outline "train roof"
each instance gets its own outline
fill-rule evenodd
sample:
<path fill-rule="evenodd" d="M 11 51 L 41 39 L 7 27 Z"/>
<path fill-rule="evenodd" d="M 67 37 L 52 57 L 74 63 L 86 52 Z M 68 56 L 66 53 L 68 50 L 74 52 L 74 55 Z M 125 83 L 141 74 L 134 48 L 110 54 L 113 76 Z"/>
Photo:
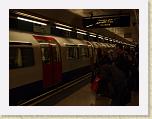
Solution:
<path fill-rule="evenodd" d="M 69 46 L 87 46 L 88 44 L 82 40 L 75 39 L 71 38 L 64 38 L 56 36 L 54 36 L 54 37 L 59 44 L 64 47 Z"/>
<path fill-rule="evenodd" d="M 20 44 L 18 43 L 27 44 L 28 43 L 29 45 L 29 43 L 33 45 L 39 45 L 39 44 L 35 39 L 31 33 L 28 33 L 16 31 L 9 31 L 9 41 L 11 45 L 12 43 L 15 44 Z"/>
<path fill-rule="evenodd" d="M 47 41 L 48 40 L 55 40 L 59 43 L 61 47 L 74 46 L 91 46 L 97 48 L 101 47 L 106 48 L 111 48 L 115 47 L 115 44 L 104 43 L 92 41 L 81 40 L 70 38 L 65 38 L 57 36 L 49 35 L 38 35 L 30 33 L 21 32 L 17 31 L 9 31 L 9 41 L 12 42 L 28 43 L 32 43 L 32 45 L 40 45 L 38 41 L 35 39 L 40 38 L 40 40 L 42 36 L 44 40 L 45 37 Z"/>

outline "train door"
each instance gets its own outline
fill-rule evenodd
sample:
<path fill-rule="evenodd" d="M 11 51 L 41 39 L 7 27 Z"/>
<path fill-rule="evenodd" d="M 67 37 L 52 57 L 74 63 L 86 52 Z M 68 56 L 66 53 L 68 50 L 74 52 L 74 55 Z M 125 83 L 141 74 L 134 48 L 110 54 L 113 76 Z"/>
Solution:
<path fill-rule="evenodd" d="M 46 88 L 52 85 L 53 83 L 53 70 L 52 59 L 51 52 L 52 52 L 50 47 L 49 44 L 43 44 L 42 42 L 41 47 L 42 57 L 42 61 L 43 67 L 42 65 L 43 69 L 43 84 L 45 88 Z"/>
<path fill-rule="evenodd" d="M 36 40 L 40 43 L 42 55 L 43 69 L 43 77 L 44 87 L 46 88 L 53 85 L 57 84 L 62 78 L 62 66 L 61 53 L 59 45 L 53 37 L 46 36 L 48 37 L 42 36 L 34 36 Z"/>
<path fill-rule="evenodd" d="M 51 52 L 52 56 L 52 60 L 53 74 L 53 83 L 54 85 L 61 81 L 62 77 L 61 74 L 62 76 L 62 64 L 60 50 L 58 45 L 57 44 L 53 44 L 52 43 L 51 48 L 52 54 Z"/>

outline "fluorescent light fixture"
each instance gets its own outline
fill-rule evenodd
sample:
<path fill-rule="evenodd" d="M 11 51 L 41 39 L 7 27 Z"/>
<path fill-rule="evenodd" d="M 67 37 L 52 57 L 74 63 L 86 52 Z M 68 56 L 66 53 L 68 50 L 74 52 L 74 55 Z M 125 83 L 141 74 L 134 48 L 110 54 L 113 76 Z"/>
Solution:
<path fill-rule="evenodd" d="M 95 33 L 89 32 L 91 35 L 97 35 Z"/>
<path fill-rule="evenodd" d="M 99 35 L 101 36 L 98 36 L 98 38 L 103 39 L 103 36 Z"/>
<path fill-rule="evenodd" d="M 87 32 L 87 31 L 79 29 L 75 29 L 78 31 L 83 32 Z"/>
<path fill-rule="evenodd" d="M 111 37 L 110 39 L 109 37 L 109 41 L 112 41 Z"/>
<path fill-rule="evenodd" d="M 55 27 L 58 29 L 59 29 L 67 31 L 71 31 L 73 30 L 65 28 L 57 26 Z"/>
<path fill-rule="evenodd" d="M 85 44 L 77 44 L 80 46 L 85 46 Z"/>
<path fill-rule="evenodd" d="M 89 35 L 89 36 L 93 37 L 97 37 L 94 35 Z"/>
<path fill-rule="evenodd" d="M 19 17 L 17 17 L 17 19 L 29 22 L 38 24 L 43 25 L 48 25 L 46 24 L 41 22 L 35 21 L 32 20 Z"/>
<path fill-rule="evenodd" d="M 86 33 L 78 31 L 76 32 L 79 34 L 87 35 L 86 34 Z"/>
<path fill-rule="evenodd" d="M 90 27 L 94 25 L 92 24 L 85 27 Z"/>
<path fill-rule="evenodd" d="M 108 37 L 105 37 L 105 40 L 108 40 Z"/>
<path fill-rule="evenodd" d="M 28 17 L 39 20 L 44 21 L 48 21 L 48 20 L 38 17 L 31 15 L 20 12 L 16 12 L 16 14 L 23 16 Z"/>
<path fill-rule="evenodd" d="M 73 28 L 70 26 L 59 23 L 55 22 L 55 25 L 62 26 L 62 27 Z"/>

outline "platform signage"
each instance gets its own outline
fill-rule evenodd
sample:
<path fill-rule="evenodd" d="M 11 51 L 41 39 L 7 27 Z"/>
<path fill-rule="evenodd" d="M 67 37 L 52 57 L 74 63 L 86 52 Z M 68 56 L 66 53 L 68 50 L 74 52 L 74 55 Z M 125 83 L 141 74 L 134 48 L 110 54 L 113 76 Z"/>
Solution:
<path fill-rule="evenodd" d="M 100 28 L 115 27 L 129 27 L 130 25 L 130 15 L 125 15 L 109 16 L 105 15 L 107 16 L 101 16 L 85 17 L 83 19 L 83 26 L 86 28 Z"/>

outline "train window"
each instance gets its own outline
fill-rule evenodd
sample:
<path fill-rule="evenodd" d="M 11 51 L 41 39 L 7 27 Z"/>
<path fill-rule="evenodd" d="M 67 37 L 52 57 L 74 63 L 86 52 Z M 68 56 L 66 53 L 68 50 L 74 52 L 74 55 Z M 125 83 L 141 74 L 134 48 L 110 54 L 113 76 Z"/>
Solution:
<path fill-rule="evenodd" d="M 60 51 L 59 47 L 56 47 L 57 57 L 57 61 L 58 63 L 61 59 L 60 55 Z"/>
<path fill-rule="evenodd" d="M 50 47 L 42 47 L 44 46 L 41 47 L 42 55 L 42 60 L 44 64 L 49 64 L 53 62 L 59 62 L 60 60 L 60 55 L 59 48 L 53 45 Z"/>
<path fill-rule="evenodd" d="M 88 47 L 84 46 L 81 46 L 80 49 L 80 55 L 82 58 L 89 57 L 89 51 Z"/>
<path fill-rule="evenodd" d="M 88 47 L 89 51 L 89 57 L 92 57 L 93 55 L 93 51 L 92 47 Z"/>
<path fill-rule="evenodd" d="M 79 59 L 77 58 L 79 58 L 78 51 L 78 47 L 74 47 L 74 54 L 75 58 Z"/>
<path fill-rule="evenodd" d="M 21 52 L 22 50 L 22 54 L 23 66 L 25 67 L 32 66 L 34 63 L 33 50 L 34 49 L 29 47 L 26 47 L 22 48 Z"/>
<path fill-rule="evenodd" d="M 13 47 L 15 48 L 11 47 L 10 47 L 9 51 L 10 49 L 9 54 L 9 65 L 10 69 L 12 69 L 17 68 L 22 66 L 22 61 L 21 52 L 20 48 Z"/>
<path fill-rule="evenodd" d="M 28 67 L 34 65 L 34 62 L 33 49 L 29 47 L 10 47 L 9 52 L 9 65 L 10 69 L 25 67 Z"/>
<path fill-rule="evenodd" d="M 53 62 L 57 62 L 57 54 L 56 47 L 52 47 L 52 56 Z"/>
<path fill-rule="evenodd" d="M 67 58 L 70 59 L 77 59 L 78 57 L 78 48 L 74 46 L 69 47 L 71 46 L 67 47 Z"/>
<path fill-rule="evenodd" d="M 76 47 L 77 55 L 77 59 L 80 59 L 79 49 L 80 48 Z"/>
<path fill-rule="evenodd" d="M 50 64 L 50 57 L 51 59 L 50 55 L 50 51 L 49 47 L 43 47 L 41 48 L 42 54 L 42 62 L 45 64 Z"/>
<path fill-rule="evenodd" d="M 87 46 L 85 49 L 86 53 L 86 57 L 89 57 L 89 48 Z"/>

